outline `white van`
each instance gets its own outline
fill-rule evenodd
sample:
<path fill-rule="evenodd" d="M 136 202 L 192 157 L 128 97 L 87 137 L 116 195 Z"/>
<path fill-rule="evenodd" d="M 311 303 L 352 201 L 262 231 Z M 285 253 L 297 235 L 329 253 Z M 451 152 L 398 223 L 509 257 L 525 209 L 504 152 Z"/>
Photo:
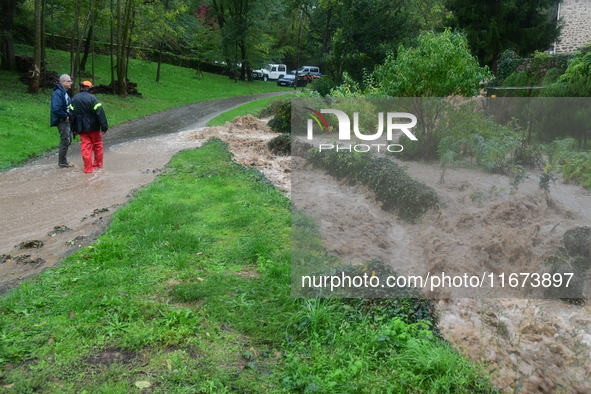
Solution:
<path fill-rule="evenodd" d="M 285 64 L 269 64 L 258 70 L 253 70 L 252 73 L 254 79 L 261 79 L 264 81 L 271 80 L 275 80 L 280 78 L 287 74 L 287 68 Z"/>
<path fill-rule="evenodd" d="M 313 66 L 302 66 L 297 70 L 299 76 L 300 75 L 307 75 L 315 77 L 319 77 L 323 74 L 320 73 L 319 67 Z M 292 69 L 291 74 L 295 74 L 297 72 L 296 71 Z"/>

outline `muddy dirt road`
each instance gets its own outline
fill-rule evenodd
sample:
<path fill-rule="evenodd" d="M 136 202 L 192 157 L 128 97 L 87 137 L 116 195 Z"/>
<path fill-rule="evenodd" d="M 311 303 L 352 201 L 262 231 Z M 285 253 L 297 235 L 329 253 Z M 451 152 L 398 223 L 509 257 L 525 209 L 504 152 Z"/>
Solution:
<path fill-rule="evenodd" d="M 72 145 L 68 153 L 68 161 L 74 164 L 74 168 L 62 169 L 57 166 L 57 154 L 46 155 L 23 166 L 0 173 L 0 221 L 3 225 L 0 229 L 0 293 L 29 276 L 53 265 L 61 258 L 91 241 L 105 229 L 112 213 L 132 196 L 134 191 L 151 182 L 157 174 L 177 151 L 198 146 L 202 141 L 183 138 L 187 133 L 204 126 L 210 120 L 221 113 L 253 100 L 284 94 L 286 92 L 277 92 L 216 100 L 194 104 L 153 114 L 110 129 L 104 136 L 105 154 L 105 168 L 90 174 L 83 174 L 79 144 Z"/>

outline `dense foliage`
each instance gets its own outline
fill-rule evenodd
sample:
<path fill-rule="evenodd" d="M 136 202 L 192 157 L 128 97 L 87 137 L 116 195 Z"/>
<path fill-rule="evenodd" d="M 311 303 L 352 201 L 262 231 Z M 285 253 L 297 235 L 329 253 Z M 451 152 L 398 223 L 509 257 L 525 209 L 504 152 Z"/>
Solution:
<path fill-rule="evenodd" d="M 538 50 L 546 50 L 558 38 L 560 31 L 560 27 L 556 22 L 558 0 L 516 0 L 494 1 L 468 0 L 447 0 L 446 5 L 452 13 L 450 24 L 454 27 L 458 27 L 466 33 L 468 41 L 473 52 L 479 59 L 482 64 L 489 65 L 496 73 L 500 54 L 508 49 L 514 50 L 522 56 Z"/>
<path fill-rule="evenodd" d="M 481 83 L 492 76 L 487 69 L 479 66 L 477 60 L 470 54 L 467 42 L 463 35 L 448 30 L 438 34 L 429 32 L 421 34 L 417 39 L 417 47 L 399 48 L 397 55 L 390 54 L 382 66 L 377 67 L 373 75 L 376 80 L 376 95 L 395 97 L 444 97 L 457 95 L 468 96 L 476 96 Z"/>
<path fill-rule="evenodd" d="M 268 126 L 274 131 L 280 133 L 290 133 L 291 129 L 291 104 L 289 99 L 280 99 L 276 100 L 273 100 L 267 108 L 260 114 L 263 116 L 267 114 L 271 115 L 274 117 L 268 122 Z"/>

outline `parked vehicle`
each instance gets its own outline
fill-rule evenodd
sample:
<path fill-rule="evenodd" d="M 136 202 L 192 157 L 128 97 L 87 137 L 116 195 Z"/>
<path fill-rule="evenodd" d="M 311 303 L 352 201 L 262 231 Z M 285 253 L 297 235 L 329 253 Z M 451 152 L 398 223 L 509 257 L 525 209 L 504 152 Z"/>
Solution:
<path fill-rule="evenodd" d="M 321 75 L 319 67 L 313 66 L 301 66 L 297 71 L 298 75 L 309 75 L 315 77 L 320 77 Z M 295 74 L 297 70 L 293 70 L 292 69 L 291 74 Z"/>
<path fill-rule="evenodd" d="M 287 72 L 287 68 L 285 64 L 269 64 L 258 70 L 253 70 L 252 73 L 254 79 L 261 79 L 264 81 L 272 80 L 276 80 L 284 76 Z"/>
<path fill-rule="evenodd" d="M 294 87 L 295 85 L 295 74 L 288 74 L 277 80 L 277 85 L 279 86 Z M 300 87 L 305 87 L 310 82 L 312 77 L 311 77 L 307 75 L 298 75 L 298 81 L 297 86 Z"/>

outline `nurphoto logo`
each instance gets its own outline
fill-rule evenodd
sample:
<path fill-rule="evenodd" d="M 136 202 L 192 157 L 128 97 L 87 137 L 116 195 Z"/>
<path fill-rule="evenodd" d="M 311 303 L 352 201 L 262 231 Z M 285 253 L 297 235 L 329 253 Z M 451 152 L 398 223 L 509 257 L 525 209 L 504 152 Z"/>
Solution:
<path fill-rule="evenodd" d="M 409 130 L 418 124 L 416 116 L 410 113 L 402 112 L 387 112 L 384 120 L 384 112 L 378 112 L 378 125 L 375 134 L 362 134 L 359 129 L 359 112 L 353 112 L 353 132 L 356 138 L 363 141 L 376 141 L 382 137 L 384 130 L 384 122 L 386 125 L 386 137 L 387 141 L 393 141 L 393 130 L 401 130 L 410 140 L 417 141 L 416 136 Z M 314 120 L 321 130 L 329 130 L 328 123 L 322 114 L 332 114 L 336 116 L 338 121 L 339 141 L 350 141 L 352 136 L 351 129 L 351 122 L 349 117 L 344 111 L 333 109 L 321 109 L 320 112 L 308 107 L 302 107 L 312 112 L 312 119 L 307 119 L 307 139 L 312 141 L 313 137 Z M 347 147 L 331 144 L 319 144 L 319 151 L 332 149 L 362 152 L 369 152 L 374 146 L 379 153 L 381 147 L 385 147 L 390 152 L 402 152 L 403 146 L 399 144 L 362 144 L 350 145 Z M 399 119 L 410 119 L 410 122 L 404 123 L 398 123 Z"/>

